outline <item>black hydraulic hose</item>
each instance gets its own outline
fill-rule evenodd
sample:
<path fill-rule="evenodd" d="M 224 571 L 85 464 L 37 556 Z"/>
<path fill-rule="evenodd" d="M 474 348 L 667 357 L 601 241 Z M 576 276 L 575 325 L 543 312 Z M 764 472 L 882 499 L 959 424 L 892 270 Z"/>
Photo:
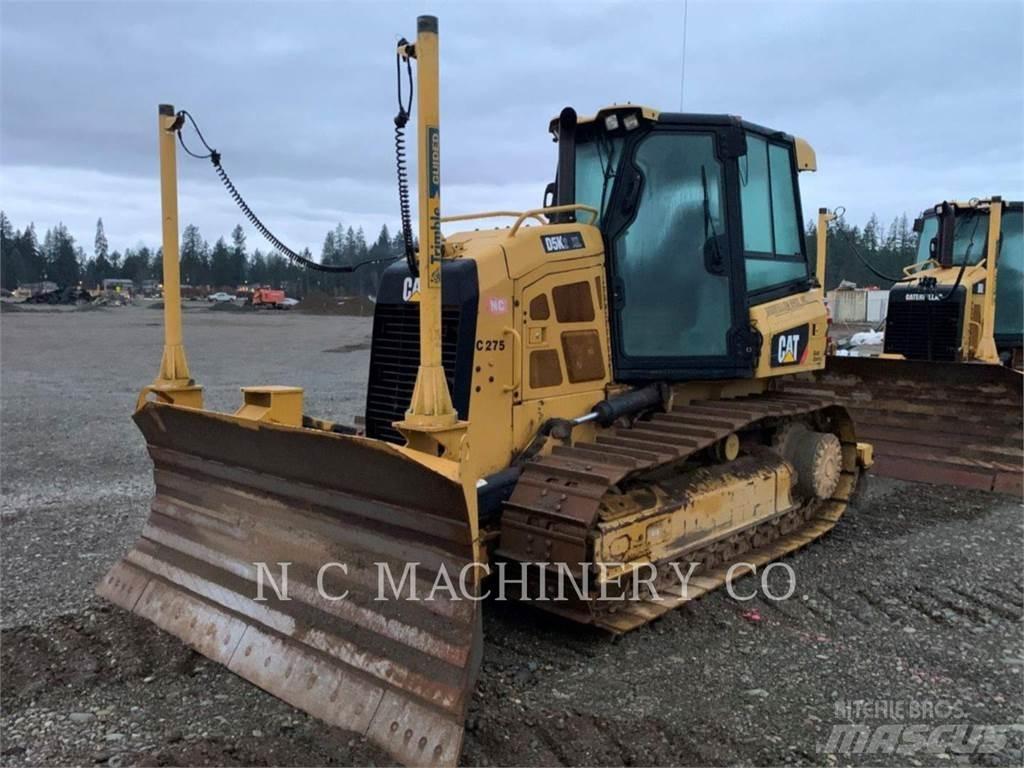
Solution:
<path fill-rule="evenodd" d="M 411 220 L 411 210 L 405 140 L 405 129 L 411 114 L 414 88 L 410 55 L 406 57 L 406 65 L 408 80 L 408 100 L 404 104 L 402 98 L 401 53 L 396 53 L 396 83 L 398 106 L 398 111 L 394 119 L 394 135 L 396 166 L 404 255 L 411 275 L 416 276 L 418 272 Z M 399 48 L 409 46 L 408 41 L 403 38 L 398 42 Z"/>
<path fill-rule="evenodd" d="M 294 251 L 277 238 L 252 210 L 238 191 L 220 162 L 222 156 L 208 144 L 191 114 L 184 110 L 180 110 L 173 128 L 177 134 L 179 142 L 185 152 L 192 157 L 199 159 L 209 159 L 226 190 L 251 224 L 276 250 L 292 261 L 304 267 L 315 271 L 331 273 L 351 273 L 366 265 L 393 261 L 401 257 L 390 257 L 365 260 L 353 265 L 325 265 L 309 259 Z M 181 129 L 185 119 L 189 121 L 207 152 L 203 154 L 193 152 L 186 144 L 183 138 Z"/>
<path fill-rule="evenodd" d="M 912 278 L 904 276 L 898 278 L 885 274 L 878 270 L 867 260 L 856 246 L 852 239 L 848 237 L 843 229 L 837 226 L 834 230 L 839 232 L 860 262 L 873 274 L 880 279 L 893 283 L 904 282 Z M 835 217 L 836 223 L 845 215 L 845 209 L 840 206 L 835 210 L 842 210 L 844 213 L 837 213 Z"/>

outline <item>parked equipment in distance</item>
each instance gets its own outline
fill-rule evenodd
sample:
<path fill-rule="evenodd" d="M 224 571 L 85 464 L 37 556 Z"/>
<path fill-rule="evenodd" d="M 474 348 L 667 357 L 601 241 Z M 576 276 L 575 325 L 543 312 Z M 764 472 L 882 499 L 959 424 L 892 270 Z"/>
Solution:
<path fill-rule="evenodd" d="M 251 302 L 254 307 L 259 308 L 282 309 L 286 308 L 285 302 L 286 296 L 283 290 L 267 288 L 256 288 L 251 295 Z"/>

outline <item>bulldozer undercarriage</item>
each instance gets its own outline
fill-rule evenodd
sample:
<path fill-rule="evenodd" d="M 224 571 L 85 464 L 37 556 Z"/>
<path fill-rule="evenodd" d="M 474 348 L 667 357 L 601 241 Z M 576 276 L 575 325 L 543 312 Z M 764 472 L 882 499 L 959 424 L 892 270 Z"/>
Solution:
<path fill-rule="evenodd" d="M 601 563 L 603 576 L 620 576 L 611 592 L 607 583 L 584 592 L 577 587 L 586 579 L 578 572 L 570 589 L 563 584 L 564 569 L 541 583 L 538 575 L 525 588 L 540 608 L 617 633 L 632 630 L 687 602 L 811 542 L 831 529 L 842 515 L 854 491 L 858 475 L 857 446 L 852 423 L 844 409 L 821 399 L 773 393 L 728 400 L 697 402 L 598 434 L 595 442 L 555 447 L 552 453 L 528 463 L 502 515 L 499 556 L 513 560 L 551 564 Z M 834 467 L 827 461 L 814 465 L 799 450 L 820 434 L 835 435 Z M 622 600 L 641 566 L 657 574 L 646 597 Z M 803 487 L 822 466 L 831 477 L 824 499 Z M 793 457 L 799 470 L 778 451 L 791 452 L 781 443 L 795 427 L 805 439 Z M 743 456 L 724 462 L 720 447 L 733 435 L 739 435 Z M 798 498 L 789 497 L 794 480 Z M 689 573 L 685 585 L 679 576 Z"/>

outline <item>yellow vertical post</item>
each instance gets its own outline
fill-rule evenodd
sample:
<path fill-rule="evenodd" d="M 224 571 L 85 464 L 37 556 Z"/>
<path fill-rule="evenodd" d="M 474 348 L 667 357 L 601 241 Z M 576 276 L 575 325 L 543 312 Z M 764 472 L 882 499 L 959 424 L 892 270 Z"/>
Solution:
<path fill-rule="evenodd" d="M 163 295 L 164 309 L 164 348 L 159 372 L 153 384 L 143 389 L 139 399 L 140 407 L 150 391 L 159 393 L 162 400 L 192 407 L 202 407 L 202 390 L 190 376 L 183 343 L 181 310 L 175 133 L 176 116 L 172 105 L 162 104 L 158 111 L 158 131 L 161 195 Z"/>
<path fill-rule="evenodd" d="M 1001 230 L 1001 217 L 1003 204 L 1001 198 L 995 197 L 990 200 L 986 256 L 986 268 L 985 289 L 983 305 L 983 319 L 976 358 L 981 361 L 989 363 L 999 363 L 999 357 L 994 338 L 996 305 L 997 263 Z"/>
<path fill-rule="evenodd" d="M 835 219 L 835 214 L 828 211 L 828 208 L 820 208 L 818 214 L 816 237 L 816 266 L 815 275 L 818 282 L 823 291 L 825 287 L 826 268 L 827 260 L 827 234 L 828 224 Z"/>
<path fill-rule="evenodd" d="M 440 147 L 439 124 L 439 58 L 437 18 L 430 16 L 422 16 L 417 19 L 418 26 L 416 48 L 418 88 L 418 148 L 419 180 L 418 189 L 420 250 L 418 264 L 421 277 L 420 309 L 421 319 L 421 365 L 432 368 L 441 366 L 440 322 L 441 318 L 441 271 L 442 241 L 440 230 Z"/>
<path fill-rule="evenodd" d="M 418 198 L 420 244 L 417 261 L 420 278 L 419 304 L 420 324 L 420 363 L 411 401 L 404 420 L 395 424 L 407 438 L 411 447 L 433 452 L 440 443 L 450 455 L 453 450 L 457 436 L 452 433 L 464 431 L 465 423 L 459 421 L 451 400 L 442 363 L 442 281 L 441 274 L 443 241 L 441 236 L 440 183 L 439 82 L 438 22 L 435 16 L 420 16 L 417 20 L 417 36 L 414 51 L 405 50 L 403 55 L 414 55 L 417 63 Z"/>

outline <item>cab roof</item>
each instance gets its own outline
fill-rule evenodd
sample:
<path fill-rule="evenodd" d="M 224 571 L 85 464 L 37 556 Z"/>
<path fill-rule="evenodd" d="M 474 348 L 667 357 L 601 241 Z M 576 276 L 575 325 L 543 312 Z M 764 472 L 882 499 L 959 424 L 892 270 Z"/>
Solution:
<path fill-rule="evenodd" d="M 598 126 L 612 116 L 622 122 L 627 116 L 648 123 L 715 126 L 734 126 L 767 138 L 794 144 L 796 150 L 798 170 L 816 171 L 816 155 L 810 144 L 804 139 L 745 120 L 738 116 L 725 114 L 661 112 L 651 107 L 626 103 L 608 105 L 598 110 L 593 116 L 577 116 L 577 125 L 581 127 Z M 557 142 L 559 118 L 555 116 L 549 124 L 549 130 Z"/>

